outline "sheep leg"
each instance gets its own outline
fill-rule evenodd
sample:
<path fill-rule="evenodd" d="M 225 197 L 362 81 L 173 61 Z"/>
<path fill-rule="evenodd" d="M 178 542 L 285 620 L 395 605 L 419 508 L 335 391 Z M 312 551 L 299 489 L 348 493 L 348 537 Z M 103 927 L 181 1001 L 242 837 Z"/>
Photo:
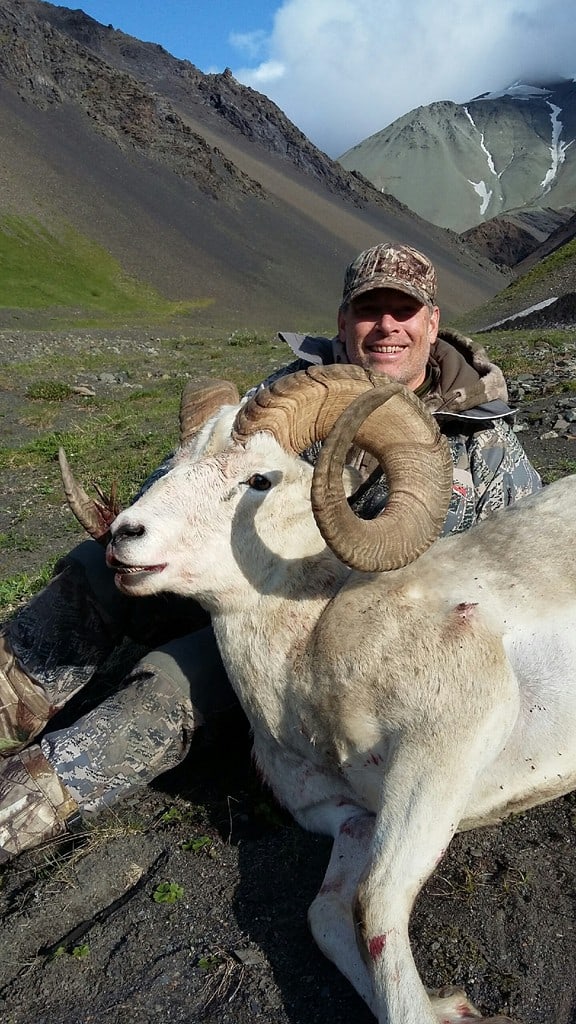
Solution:
<path fill-rule="evenodd" d="M 367 866 L 375 821 L 374 815 L 361 812 L 347 819 L 341 826 L 335 838 L 328 867 L 320 890 L 310 907 L 308 915 L 309 926 L 317 944 L 326 957 L 332 961 L 350 982 L 372 1011 L 376 1013 L 372 983 L 369 970 L 361 955 L 357 940 L 353 915 L 354 900 L 360 879 Z"/>
<path fill-rule="evenodd" d="M 359 949 L 353 911 L 355 898 L 359 883 L 368 863 L 375 824 L 374 815 L 362 812 L 354 815 L 342 824 L 334 842 L 328 867 L 320 890 L 310 907 L 308 917 L 311 932 L 318 946 L 325 956 L 335 964 L 376 1016 L 377 1012 L 370 971 Z M 453 987 L 427 992 L 434 1012 L 441 1024 L 463 1024 L 467 1021 L 478 1021 L 481 1015 L 462 990 Z M 508 1018 L 500 1016 L 484 1020 L 482 1024 L 506 1024 Z"/>
<path fill-rule="evenodd" d="M 371 967 L 379 1024 L 443 1024 L 478 1019 L 478 1013 L 463 994 L 431 1001 L 421 981 L 411 952 L 408 929 L 410 912 L 417 894 L 440 860 L 463 816 L 479 773 L 497 757 L 509 728 L 498 697 L 486 703 L 484 710 L 458 717 L 456 707 L 454 719 L 447 709 L 444 718 L 437 718 L 433 728 L 419 734 L 408 730 L 402 735 L 382 781 L 382 806 L 375 825 L 370 861 L 358 888 L 355 917 L 359 922 L 359 940 Z"/>

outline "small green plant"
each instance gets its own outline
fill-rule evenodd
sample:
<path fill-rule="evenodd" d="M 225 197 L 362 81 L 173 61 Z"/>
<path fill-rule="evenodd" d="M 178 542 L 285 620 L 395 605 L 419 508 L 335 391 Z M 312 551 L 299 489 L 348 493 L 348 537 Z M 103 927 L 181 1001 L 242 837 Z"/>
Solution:
<path fill-rule="evenodd" d="M 38 381 L 28 387 L 26 394 L 28 398 L 49 401 L 63 401 L 69 398 L 73 393 L 72 389 L 68 384 L 58 381 Z"/>
<path fill-rule="evenodd" d="M 89 956 L 90 952 L 90 947 L 88 943 L 84 943 L 77 946 L 73 947 L 71 954 L 73 958 L 80 959 L 84 959 Z"/>
<path fill-rule="evenodd" d="M 183 887 L 174 882 L 164 882 L 159 884 L 153 894 L 154 901 L 158 903 L 175 903 L 183 897 L 184 893 Z"/>
<path fill-rule="evenodd" d="M 169 824 L 180 822 L 183 820 L 183 813 L 175 806 L 168 809 L 160 818 L 161 822 Z"/>
<path fill-rule="evenodd" d="M 201 971 L 208 972 L 214 971 L 216 969 L 223 963 L 222 958 L 219 954 L 213 953 L 215 954 L 207 954 L 199 958 L 197 965 Z"/>
<path fill-rule="evenodd" d="M 187 841 L 182 844 L 182 849 L 186 851 L 197 853 L 203 850 L 207 852 L 212 848 L 212 838 L 206 835 L 203 835 Z"/>
<path fill-rule="evenodd" d="M 73 947 L 71 950 L 65 945 L 60 945 L 51 953 L 50 958 L 52 960 L 59 959 L 67 955 L 79 960 L 87 958 L 90 954 L 90 948 L 89 943 L 85 942 Z"/>

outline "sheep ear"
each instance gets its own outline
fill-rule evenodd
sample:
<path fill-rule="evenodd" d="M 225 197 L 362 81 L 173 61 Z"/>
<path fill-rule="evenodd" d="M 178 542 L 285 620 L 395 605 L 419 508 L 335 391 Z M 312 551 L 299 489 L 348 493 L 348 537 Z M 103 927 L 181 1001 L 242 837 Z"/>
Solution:
<path fill-rule="evenodd" d="M 82 487 L 75 480 L 63 448 L 60 448 L 58 458 L 65 492 L 70 508 L 78 521 L 91 537 L 106 547 L 110 536 L 110 526 L 121 510 L 117 500 L 115 484 L 112 486 L 110 496 L 106 494 L 96 485 L 99 500 L 91 499 Z"/>

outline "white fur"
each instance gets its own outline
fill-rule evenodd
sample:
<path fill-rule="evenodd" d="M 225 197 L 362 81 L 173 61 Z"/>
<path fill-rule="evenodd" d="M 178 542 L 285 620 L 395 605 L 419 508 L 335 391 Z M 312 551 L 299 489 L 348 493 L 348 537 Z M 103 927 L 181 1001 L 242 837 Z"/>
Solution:
<path fill-rule="evenodd" d="M 259 433 L 242 445 L 228 442 L 229 417 L 221 430 L 216 419 L 195 446 L 176 455 L 171 470 L 115 521 L 110 553 L 132 567 L 164 566 L 163 570 L 133 578 L 132 593 L 146 594 L 164 590 L 194 596 L 209 610 L 224 663 L 253 728 L 256 758 L 275 793 L 304 827 L 333 835 L 334 850 L 324 883 L 310 910 L 310 923 L 318 943 L 368 1002 L 381 1024 L 433 1024 L 470 1019 L 477 1013 L 463 994 L 431 998 L 422 985 L 410 952 L 408 922 L 413 901 L 457 830 L 486 824 L 564 793 L 576 787 L 576 549 L 573 526 L 576 477 L 567 478 L 463 534 L 439 540 L 413 564 L 390 573 L 366 574 L 349 571 L 326 549 L 312 517 L 309 500 L 311 467 L 283 451 L 269 435 Z M 268 491 L 253 487 L 255 474 L 271 481 Z"/>

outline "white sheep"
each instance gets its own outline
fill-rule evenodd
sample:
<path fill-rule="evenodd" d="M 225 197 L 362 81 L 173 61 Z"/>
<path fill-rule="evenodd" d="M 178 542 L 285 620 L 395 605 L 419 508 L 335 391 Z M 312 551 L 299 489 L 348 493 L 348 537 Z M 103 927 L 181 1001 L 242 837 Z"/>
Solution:
<path fill-rule="evenodd" d="M 436 425 L 410 392 L 353 368 L 316 368 L 283 380 L 242 408 L 229 435 L 235 409 L 213 419 L 175 456 L 168 471 L 114 521 L 107 557 L 122 591 L 140 596 L 166 590 L 195 597 L 210 613 L 224 664 L 252 726 L 256 760 L 276 795 L 303 827 L 331 835 L 335 843 L 324 882 L 308 913 L 317 944 L 357 989 L 381 1024 L 436 1024 L 477 1019 L 480 1015 L 461 991 L 429 993 L 421 982 L 409 947 L 408 924 L 413 902 L 457 831 L 487 825 L 576 788 L 576 563 L 573 521 L 576 498 L 576 477 L 566 478 L 466 532 L 430 543 L 439 530 L 450 494 L 452 465 Z M 379 457 L 392 486 L 385 514 L 371 523 L 355 520 L 341 491 L 342 463 L 357 428 L 356 441 Z M 328 434 L 316 472 L 295 454 Z M 358 422 L 383 396 L 392 396 L 358 428 Z"/>

